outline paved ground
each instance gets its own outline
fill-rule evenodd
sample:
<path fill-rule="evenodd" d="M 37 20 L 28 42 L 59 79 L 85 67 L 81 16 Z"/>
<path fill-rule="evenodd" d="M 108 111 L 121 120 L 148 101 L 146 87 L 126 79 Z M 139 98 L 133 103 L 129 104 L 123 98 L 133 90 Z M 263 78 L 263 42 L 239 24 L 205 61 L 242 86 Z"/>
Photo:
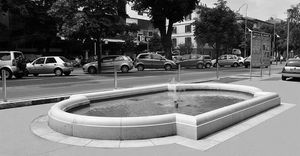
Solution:
<path fill-rule="evenodd" d="M 282 102 L 287 103 L 296 104 L 292 108 L 263 122 L 258 125 L 231 138 L 205 151 L 196 150 L 191 148 L 176 144 L 165 145 L 149 147 L 131 148 L 115 148 L 117 149 L 74 146 L 52 142 L 39 137 L 33 134 L 30 129 L 30 123 L 36 118 L 47 113 L 52 104 L 48 104 L 1 110 L 0 111 L 0 156 L 61 156 L 70 155 L 74 156 L 91 155 L 128 155 L 132 156 L 149 155 L 181 155 L 214 156 L 218 155 L 227 156 L 295 156 L 300 155 L 300 124 L 297 122 L 300 117 L 299 97 L 300 81 L 291 80 L 287 81 L 280 81 L 280 74 L 274 74 L 270 77 L 266 76 L 262 78 L 256 76 L 251 80 L 242 78 L 228 79 L 221 79 L 222 82 L 229 83 L 240 84 L 258 87 L 265 91 L 277 92 L 282 97 Z"/>

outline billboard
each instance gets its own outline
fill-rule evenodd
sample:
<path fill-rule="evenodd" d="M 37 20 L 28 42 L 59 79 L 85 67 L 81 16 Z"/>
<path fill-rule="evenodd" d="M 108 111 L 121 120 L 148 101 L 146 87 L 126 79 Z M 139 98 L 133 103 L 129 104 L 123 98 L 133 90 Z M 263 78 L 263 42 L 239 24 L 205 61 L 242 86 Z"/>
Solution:
<path fill-rule="evenodd" d="M 252 67 L 270 66 L 271 52 L 271 34 L 260 32 L 252 32 L 252 46 L 251 61 Z"/>

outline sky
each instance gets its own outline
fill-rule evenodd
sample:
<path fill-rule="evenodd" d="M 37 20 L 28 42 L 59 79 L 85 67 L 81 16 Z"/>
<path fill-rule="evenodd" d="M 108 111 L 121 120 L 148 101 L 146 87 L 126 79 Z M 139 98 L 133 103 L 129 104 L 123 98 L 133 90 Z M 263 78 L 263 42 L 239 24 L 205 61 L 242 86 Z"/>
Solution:
<path fill-rule="evenodd" d="M 292 5 L 297 5 L 300 1 L 298 0 L 226 0 L 227 2 L 227 6 L 229 6 L 233 11 L 237 11 L 240 7 L 240 9 L 239 13 L 243 15 L 244 17 L 246 14 L 246 9 L 247 11 L 247 16 L 249 17 L 256 18 L 262 20 L 266 20 L 270 18 L 270 17 L 277 18 L 284 20 L 286 20 L 287 16 L 286 11 L 287 13 L 287 9 L 291 8 Z M 205 4 L 209 7 L 213 7 L 217 0 L 200 0 L 201 2 Z"/>

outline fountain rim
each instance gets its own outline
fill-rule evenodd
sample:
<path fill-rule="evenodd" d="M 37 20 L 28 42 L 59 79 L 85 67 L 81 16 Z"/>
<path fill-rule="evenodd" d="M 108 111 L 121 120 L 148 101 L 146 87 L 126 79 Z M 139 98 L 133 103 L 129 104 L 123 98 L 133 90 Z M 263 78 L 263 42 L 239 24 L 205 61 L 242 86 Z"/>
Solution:
<path fill-rule="evenodd" d="M 117 126 L 120 120 L 125 118 L 128 120 L 133 119 L 135 122 L 139 120 L 145 124 L 145 120 L 147 122 L 150 117 L 155 123 L 157 119 L 160 120 L 165 119 L 163 120 L 169 121 L 179 115 L 187 117 L 198 118 L 203 118 L 203 116 L 212 116 L 219 112 L 232 109 L 236 110 L 237 105 L 243 105 L 249 101 L 256 101 L 261 99 L 259 95 L 266 94 L 272 94 L 276 96 L 276 93 L 262 92 L 262 90 L 255 87 L 238 85 L 213 83 L 191 84 L 181 84 L 178 83 L 174 84 L 166 84 L 154 85 L 142 87 L 128 88 L 116 90 L 100 92 L 81 94 L 73 95 L 68 99 L 62 101 L 52 106 L 48 113 L 48 115 L 58 120 L 62 120 L 72 122 L 75 120 L 78 122 L 85 122 L 81 120 L 84 116 L 84 120 L 88 119 L 92 123 L 98 124 L 99 119 L 105 123 L 112 123 L 116 122 Z M 146 116 L 130 117 L 108 117 L 94 116 L 80 115 L 67 112 L 68 110 L 78 106 L 87 105 L 97 100 L 95 96 L 103 97 L 108 96 L 107 98 L 120 97 L 119 94 L 126 92 L 130 92 L 134 90 L 146 90 L 150 93 L 153 91 L 171 91 L 173 86 L 180 87 L 185 87 L 201 90 L 201 89 L 210 90 L 241 92 L 252 95 L 257 98 L 247 100 L 232 104 L 232 105 L 221 108 L 194 116 L 180 113 L 171 113 L 167 114 Z M 110 95 L 114 93 L 117 95 Z M 71 106 L 70 103 L 74 103 Z M 137 94 L 132 94 L 133 96 Z M 204 88 L 197 88 L 202 87 Z M 122 96 L 128 96 L 127 95 Z"/>

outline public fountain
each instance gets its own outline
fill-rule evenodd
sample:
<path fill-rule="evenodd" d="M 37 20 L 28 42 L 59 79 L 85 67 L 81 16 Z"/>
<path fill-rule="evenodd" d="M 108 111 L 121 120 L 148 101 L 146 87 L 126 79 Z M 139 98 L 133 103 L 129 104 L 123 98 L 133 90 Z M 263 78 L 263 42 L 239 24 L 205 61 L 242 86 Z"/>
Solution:
<path fill-rule="evenodd" d="M 280 105 L 280 99 L 277 93 L 264 92 L 257 88 L 247 86 L 228 84 L 207 83 L 197 84 L 185 84 L 177 83 L 173 80 L 170 84 L 165 84 L 116 90 L 75 95 L 54 105 L 48 112 L 48 123 L 49 127 L 58 132 L 66 135 L 84 138 L 110 140 L 122 140 L 145 139 L 177 135 L 196 140 L 232 125 L 276 106 Z"/>

